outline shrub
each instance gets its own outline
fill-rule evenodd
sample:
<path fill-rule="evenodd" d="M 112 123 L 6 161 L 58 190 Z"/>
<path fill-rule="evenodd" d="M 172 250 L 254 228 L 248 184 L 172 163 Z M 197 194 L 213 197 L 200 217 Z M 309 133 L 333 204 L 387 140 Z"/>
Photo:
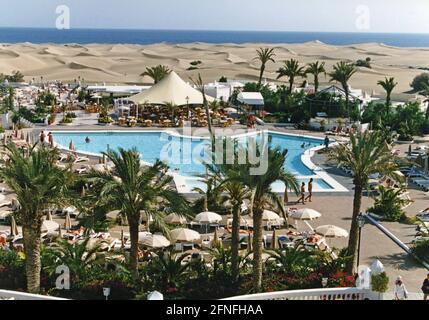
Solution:
<path fill-rule="evenodd" d="M 99 117 L 98 122 L 98 123 L 103 124 L 108 124 L 113 122 L 113 119 L 109 116 L 102 116 L 104 117 Z"/>
<path fill-rule="evenodd" d="M 228 80 L 225 76 L 221 76 L 221 77 L 218 82 L 226 83 Z"/>
<path fill-rule="evenodd" d="M 429 73 L 421 73 L 423 74 L 418 75 L 415 77 L 410 85 L 412 86 L 415 91 L 422 91 L 426 85 L 424 84 L 429 85 Z"/>
<path fill-rule="evenodd" d="M 416 255 L 419 258 L 429 263 L 429 239 L 425 238 L 427 239 L 423 239 L 415 240 L 411 248 L 412 253 Z"/>
<path fill-rule="evenodd" d="M 362 67 L 371 68 L 371 64 L 370 63 L 371 59 L 372 58 L 368 57 L 364 60 L 360 60 L 362 59 L 357 60 L 355 64 L 358 67 Z"/>
<path fill-rule="evenodd" d="M 368 211 L 381 216 L 388 221 L 402 221 L 405 217 L 405 213 L 402 208 L 411 201 L 406 199 L 401 198 L 401 196 L 405 190 L 399 189 L 387 188 L 381 185 L 378 189 L 379 195 L 375 198 L 375 202 L 373 207 L 368 210 Z"/>
<path fill-rule="evenodd" d="M 0 249 L 0 288 L 4 289 L 19 290 L 25 289 L 26 285 L 24 259 L 21 258 L 16 251 L 8 251 Z"/>
<path fill-rule="evenodd" d="M 372 290 L 376 292 L 383 293 L 387 291 L 389 287 L 389 278 L 385 272 L 381 272 L 383 273 L 375 274 L 371 275 L 371 280 Z"/>
<path fill-rule="evenodd" d="M 422 123 L 421 128 L 421 132 L 424 136 L 425 135 L 429 134 L 429 119 L 424 119 L 426 120 Z"/>

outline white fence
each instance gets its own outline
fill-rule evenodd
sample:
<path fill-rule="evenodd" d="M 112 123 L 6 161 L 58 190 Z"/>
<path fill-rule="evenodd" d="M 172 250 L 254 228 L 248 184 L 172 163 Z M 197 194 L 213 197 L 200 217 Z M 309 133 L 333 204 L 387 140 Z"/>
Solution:
<path fill-rule="evenodd" d="M 222 300 L 353 300 L 378 299 L 371 290 L 356 288 L 328 288 L 326 289 L 320 289 L 298 290 L 284 291 L 255 294 L 238 296 L 224 299 Z"/>

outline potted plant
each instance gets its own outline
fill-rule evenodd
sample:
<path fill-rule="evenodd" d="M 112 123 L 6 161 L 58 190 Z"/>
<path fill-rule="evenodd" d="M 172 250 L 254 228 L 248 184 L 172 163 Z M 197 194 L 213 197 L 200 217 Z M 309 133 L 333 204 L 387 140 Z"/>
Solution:
<path fill-rule="evenodd" d="M 371 281 L 372 291 L 378 293 L 378 300 L 383 300 L 383 294 L 388 290 L 389 286 L 389 278 L 386 273 L 387 272 L 380 272 L 382 273 L 372 274 L 371 277 Z"/>
<path fill-rule="evenodd" d="M 60 122 L 61 125 L 71 125 L 73 122 L 73 117 L 67 113 L 66 113 L 62 120 Z"/>

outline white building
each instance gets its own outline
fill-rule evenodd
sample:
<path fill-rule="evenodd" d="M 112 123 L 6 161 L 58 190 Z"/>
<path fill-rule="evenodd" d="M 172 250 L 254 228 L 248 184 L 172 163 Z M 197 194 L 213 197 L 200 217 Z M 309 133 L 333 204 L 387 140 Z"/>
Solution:
<path fill-rule="evenodd" d="M 264 99 L 261 93 L 259 92 L 242 92 L 238 94 L 237 99 L 240 102 L 246 105 L 252 106 L 255 107 L 259 107 L 259 108 L 264 106 Z"/>
<path fill-rule="evenodd" d="M 210 96 L 218 100 L 227 101 L 228 101 L 234 90 L 234 88 L 230 85 L 228 83 L 224 83 L 214 82 L 215 83 L 210 83 L 206 85 L 205 86 L 205 93 Z"/>

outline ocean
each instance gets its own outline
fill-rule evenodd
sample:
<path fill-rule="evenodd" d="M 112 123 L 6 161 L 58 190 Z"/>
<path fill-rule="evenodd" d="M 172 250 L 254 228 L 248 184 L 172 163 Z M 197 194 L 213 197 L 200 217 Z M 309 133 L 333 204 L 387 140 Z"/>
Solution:
<path fill-rule="evenodd" d="M 371 33 L 307 32 L 265 32 L 243 31 L 197 31 L 175 30 L 136 30 L 114 29 L 73 29 L 65 30 L 30 28 L 0 28 L 0 43 L 20 43 L 24 42 L 39 43 L 52 43 L 59 44 L 72 43 L 83 44 L 96 43 L 117 44 L 121 43 L 134 44 L 151 44 L 164 42 L 176 44 L 181 43 L 203 42 L 216 44 L 221 43 L 234 43 L 238 44 L 247 43 L 302 43 L 317 40 L 327 44 L 336 45 L 345 45 L 363 43 L 382 43 L 389 46 L 406 47 L 429 47 L 429 34 L 405 34 Z"/>

